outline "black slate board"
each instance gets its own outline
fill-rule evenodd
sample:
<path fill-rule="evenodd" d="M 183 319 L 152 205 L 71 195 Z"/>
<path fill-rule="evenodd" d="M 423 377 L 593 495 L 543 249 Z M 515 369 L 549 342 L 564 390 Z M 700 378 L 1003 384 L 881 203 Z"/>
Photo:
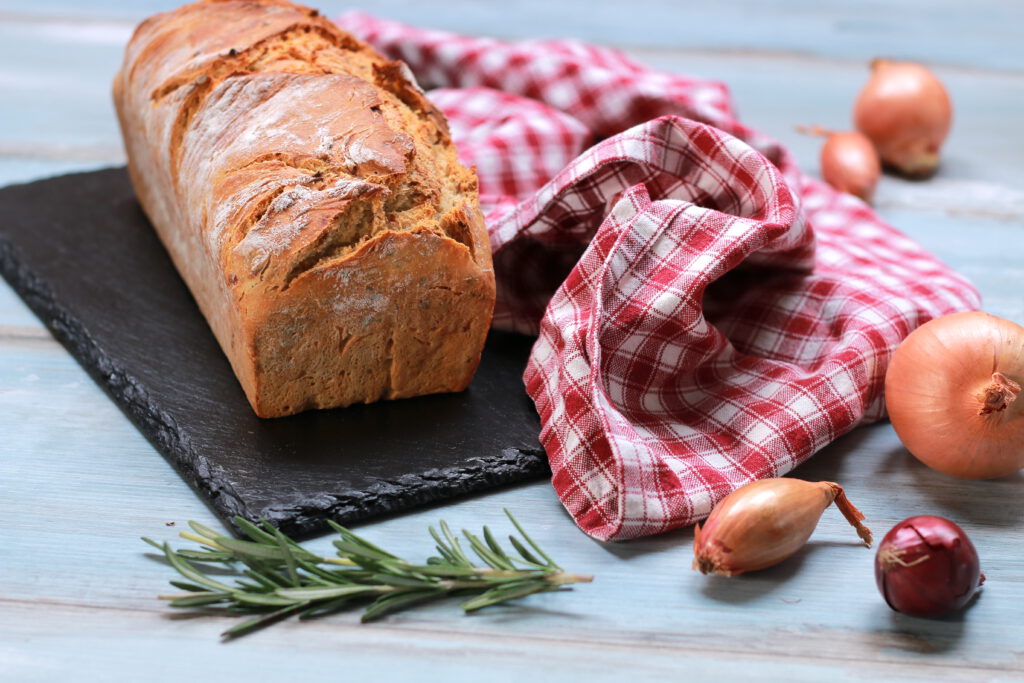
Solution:
<path fill-rule="evenodd" d="M 0 272 L 40 318 L 145 435 L 228 524 L 232 516 L 269 519 L 287 533 L 304 536 L 326 529 L 326 519 L 347 523 L 546 475 L 549 471 L 537 438 L 540 424 L 520 380 L 532 340 L 516 335 L 492 333 L 475 380 L 466 392 L 379 403 L 269 420 L 256 418 L 217 343 L 135 199 L 125 169 L 119 168 L 66 176 L 0 189 Z"/>

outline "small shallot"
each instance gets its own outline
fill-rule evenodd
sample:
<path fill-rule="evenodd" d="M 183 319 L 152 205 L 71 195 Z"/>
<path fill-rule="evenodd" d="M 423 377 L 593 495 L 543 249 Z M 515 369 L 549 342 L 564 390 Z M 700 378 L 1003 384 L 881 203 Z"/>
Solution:
<path fill-rule="evenodd" d="M 878 155 L 871 141 L 861 133 L 854 131 L 847 132 L 828 132 L 820 157 L 822 176 L 827 183 L 839 191 L 846 192 L 870 203 L 882 170 Z"/>
<path fill-rule="evenodd" d="M 887 604 L 894 610 L 913 616 L 930 618 L 939 617 L 964 607 L 971 599 L 984 581 L 976 549 L 966 534 L 958 525 L 941 517 L 922 515 L 909 518 L 898 524 L 886 534 L 878 548 L 875 564 L 876 583 Z"/>
<path fill-rule="evenodd" d="M 693 568 L 705 574 L 711 573 L 732 576 L 769 567 L 782 562 L 803 547 L 814 530 L 824 510 L 834 502 L 867 546 L 871 546 L 871 532 L 861 522 L 865 517 L 848 500 L 841 486 L 832 482 L 810 482 L 792 478 L 772 478 L 749 483 L 732 492 L 716 505 L 702 527 L 698 524 L 695 528 Z"/>
<path fill-rule="evenodd" d="M 856 127 L 875 144 L 882 161 L 904 174 L 914 177 L 929 176 L 938 167 L 940 148 L 949 132 L 952 118 L 952 104 L 945 87 L 929 69 L 917 63 L 876 59 L 871 63 L 872 75 L 855 102 L 854 119 Z"/>

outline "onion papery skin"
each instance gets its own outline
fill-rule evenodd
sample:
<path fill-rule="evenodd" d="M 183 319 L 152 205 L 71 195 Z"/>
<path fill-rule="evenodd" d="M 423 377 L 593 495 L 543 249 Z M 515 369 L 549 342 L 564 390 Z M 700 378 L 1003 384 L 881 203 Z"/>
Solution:
<path fill-rule="evenodd" d="M 968 479 L 987 479 L 1010 475 L 1024 467 L 1024 397 L 1017 401 L 1010 391 L 1005 392 L 1005 403 L 996 402 L 986 408 L 985 393 L 994 387 L 997 373 L 1018 386 L 1024 379 L 1024 327 L 981 311 L 948 315 L 928 322 L 910 334 L 895 352 L 886 375 L 885 394 L 889 417 L 900 440 L 915 457 L 930 467 L 948 475 Z"/>
<path fill-rule="evenodd" d="M 940 617 L 962 608 L 970 601 L 984 580 L 977 552 L 966 533 L 957 524 L 940 517 L 924 515 L 909 518 L 893 527 L 885 536 L 879 546 L 875 562 L 876 583 L 887 604 L 896 611 L 915 617 L 932 618 Z"/>
<path fill-rule="evenodd" d="M 952 119 L 952 103 L 944 86 L 930 70 L 920 64 L 879 59 L 871 63 L 872 75 L 855 102 L 854 119 L 856 127 L 874 143 L 883 162 L 910 177 L 924 177 L 934 173 L 940 161 L 940 149 L 950 130 Z"/>

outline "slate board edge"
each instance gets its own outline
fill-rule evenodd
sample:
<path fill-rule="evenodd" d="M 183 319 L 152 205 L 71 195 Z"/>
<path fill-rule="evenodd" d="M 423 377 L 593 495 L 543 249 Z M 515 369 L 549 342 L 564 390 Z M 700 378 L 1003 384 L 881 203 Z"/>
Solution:
<path fill-rule="evenodd" d="M 193 488 L 199 490 L 221 518 L 228 522 L 236 515 L 252 518 L 250 511 L 219 473 L 219 468 L 194 450 L 171 416 L 160 410 L 140 383 L 99 347 L 82 324 L 58 303 L 50 286 L 18 258 L 16 248 L 0 233 L 0 273 L 53 335 L 72 355 L 94 380 L 122 410 L 142 433 Z M 211 475 L 205 480 L 196 474 L 205 470 Z M 187 455 L 171 457 L 175 452 Z"/>
<path fill-rule="evenodd" d="M 51 287 L 24 263 L 13 244 L 0 232 L 0 273 L 31 310 L 160 453 L 236 535 L 243 534 L 232 518 L 239 516 L 252 520 L 264 518 L 278 525 L 281 530 L 298 538 L 306 537 L 328 530 L 327 519 L 346 524 L 500 487 L 537 479 L 551 474 L 544 449 L 506 448 L 498 456 L 474 458 L 467 464 L 406 475 L 390 480 L 380 479 L 365 492 L 339 492 L 328 495 L 331 503 L 303 505 L 297 508 L 250 510 L 223 475 L 222 469 L 197 452 L 189 442 L 188 434 L 179 428 L 173 418 L 159 407 L 139 381 L 96 343 L 83 324 L 59 303 Z M 116 170 L 122 166 L 6 186 L 0 190 L 9 190 L 56 178 Z"/>
<path fill-rule="evenodd" d="M 379 479 L 365 491 L 329 494 L 335 501 L 327 506 L 305 506 L 282 509 L 269 508 L 259 512 L 258 516 L 268 520 L 290 535 L 300 538 L 310 536 L 327 529 L 326 518 L 344 524 L 349 524 L 371 518 L 405 511 L 417 507 L 483 492 L 487 490 L 538 479 L 551 473 L 544 449 L 505 448 L 499 456 L 473 458 L 460 466 L 434 469 L 415 474 L 409 474 L 393 479 Z"/>

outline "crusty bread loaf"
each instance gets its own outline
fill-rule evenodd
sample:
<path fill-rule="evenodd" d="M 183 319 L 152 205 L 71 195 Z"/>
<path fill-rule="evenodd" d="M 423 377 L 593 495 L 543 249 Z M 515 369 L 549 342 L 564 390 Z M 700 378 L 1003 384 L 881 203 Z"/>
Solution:
<path fill-rule="evenodd" d="M 279 0 L 207 0 L 147 19 L 136 30 L 114 84 L 114 95 L 136 195 L 217 337 L 257 415 L 264 417 L 466 388 L 476 370 L 492 313 L 495 291 L 488 236 L 478 207 L 475 174 L 459 163 L 443 117 L 422 94 L 403 63 L 389 61 L 311 10 Z"/>

